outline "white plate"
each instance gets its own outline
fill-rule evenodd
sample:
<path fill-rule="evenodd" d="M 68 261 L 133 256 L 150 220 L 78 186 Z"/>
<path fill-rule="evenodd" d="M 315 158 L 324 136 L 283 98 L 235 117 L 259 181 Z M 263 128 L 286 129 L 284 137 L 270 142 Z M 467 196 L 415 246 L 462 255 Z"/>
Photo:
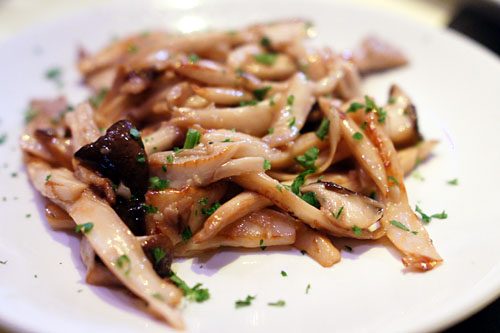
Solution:
<path fill-rule="evenodd" d="M 498 296 L 500 291 L 500 214 L 498 208 L 499 178 L 496 174 L 500 160 L 497 136 L 500 114 L 498 110 L 500 91 L 500 63 L 497 58 L 478 46 L 450 32 L 433 30 L 369 8 L 341 5 L 325 1 L 287 1 L 267 3 L 253 0 L 234 5 L 232 1 L 218 1 L 205 5 L 192 0 L 153 2 L 141 5 L 123 4 L 94 10 L 69 17 L 24 33 L 0 46 L 1 82 L 0 134 L 7 133 L 9 138 L 0 148 L 0 190 L 2 218 L 0 224 L 0 260 L 8 260 L 7 264 L 0 265 L 0 316 L 2 324 L 12 328 L 33 331 L 70 332 L 107 331 L 166 331 L 167 326 L 138 309 L 132 299 L 122 293 L 105 288 L 89 286 L 83 282 L 84 269 L 79 256 L 78 238 L 69 233 L 50 231 L 43 215 L 43 202 L 28 184 L 16 141 L 22 126 L 22 113 L 31 97 L 55 96 L 65 92 L 75 104 L 88 93 L 81 87 L 74 63 L 79 44 L 95 50 L 107 43 L 113 35 L 155 27 L 183 28 L 220 28 L 239 27 L 249 23 L 295 17 L 309 18 L 317 23 L 317 45 L 328 45 L 338 50 L 351 47 L 367 34 L 376 34 L 399 46 L 411 60 L 411 66 L 369 77 L 364 84 L 365 91 L 384 102 L 390 84 L 397 82 L 409 93 L 417 106 L 424 136 L 441 140 L 432 159 L 418 169 L 425 181 L 409 177 L 407 182 L 412 203 L 418 203 L 427 212 L 435 213 L 445 209 L 449 216 L 447 220 L 435 220 L 427 227 L 445 262 L 440 267 L 424 274 L 404 272 L 398 252 L 386 244 L 338 240 L 338 247 L 348 244 L 354 248 L 353 254 L 343 251 L 343 261 L 328 270 L 294 250 L 225 251 L 204 261 L 190 260 L 174 264 L 175 271 L 190 284 L 201 282 L 211 290 L 211 300 L 201 304 L 187 304 L 183 313 L 189 329 L 194 332 L 241 331 L 349 331 L 402 332 L 437 330 L 450 325 L 479 309 Z M 61 92 L 43 76 L 51 66 L 63 66 L 65 87 Z M 258 295 L 251 307 L 235 310 L 234 302 L 249 295 Z M 288 304 L 283 308 L 268 307 L 267 302 L 283 299 Z M 448 186 L 445 181 L 459 177 L 459 186 Z M 288 277 L 281 277 L 280 270 L 287 270 Z M 304 293 L 308 284 L 312 285 L 309 294 Z"/>

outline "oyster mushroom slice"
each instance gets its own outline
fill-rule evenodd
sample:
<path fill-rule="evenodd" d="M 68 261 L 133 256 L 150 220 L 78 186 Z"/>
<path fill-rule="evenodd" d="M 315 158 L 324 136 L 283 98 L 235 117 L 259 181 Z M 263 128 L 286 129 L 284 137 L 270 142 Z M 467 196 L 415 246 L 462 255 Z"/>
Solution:
<path fill-rule="evenodd" d="M 385 207 L 385 212 L 381 222 L 388 238 L 403 255 L 402 261 L 404 265 L 413 269 L 423 271 L 429 270 L 433 268 L 442 261 L 421 221 L 412 210 L 408 202 L 408 198 L 405 186 L 403 181 L 404 171 L 400 165 L 397 157 L 397 153 L 389 137 L 377 120 L 375 114 L 372 113 L 367 116 L 367 133 L 377 145 L 380 155 L 383 159 L 387 170 L 387 175 L 392 177 L 397 182 L 392 181 L 389 190 L 388 194 L 383 200 Z"/>
<path fill-rule="evenodd" d="M 418 129 L 417 115 L 415 107 L 407 95 L 396 85 L 392 85 L 390 91 L 390 103 L 384 106 L 384 109 L 387 113 L 387 115 L 384 127 L 389 136 L 396 147 L 406 146 L 415 144 L 422 139 Z"/>
<path fill-rule="evenodd" d="M 377 149 L 364 132 L 353 120 L 341 113 L 340 115 L 342 119 L 341 124 L 342 137 L 344 142 L 348 145 L 356 160 L 368 174 L 380 190 L 383 195 L 386 195 L 388 191 L 388 183 L 386 171 L 381 158 Z"/>
<path fill-rule="evenodd" d="M 337 224 L 345 228 L 351 229 L 356 226 L 363 229 L 375 228 L 378 221 L 382 218 L 384 209 L 382 204 L 372 199 L 357 193 L 351 191 L 337 184 L 328 182 L 320 182 L 307 185 L 301 188 L 302 193 L 311 192 L 315 193 L 318 200 L 321 206 L 321 211 L 331 220 Z"/>
<path fill-rule="evenodd" d="M 353 51 L 353 60 L 356 65 L 362 74 L 374 71 L 378 71 L 401 66 L 407 64 L 407 58 L 398 50 L 392 46 L 376 37 L 370 36 L 362 41 L 361 45 Z"/>
<path fill-rule="evenodd" d="M 85 102 L 78 105 L 74 111 L 66 114 L 65 118 L 67 123 L 70 128 L 72 136 L 73 152 L 77 152 L 80 148 L 97 140 L 101 134 L 94 120 L 94 112 L 92 107 L 89 102 Z"/>
<path fill-rule="evenodd" d="M 228 225 L 250 213 L 272 205 L 272 202 L 263 196 L 254 192 L 248 191 L 244 191 L 231 199 L 225 203 L 219 208 L 206 220 L 202 229 L 193 237 L 192 242 L 195 243 L 201 243 L 214 236 L 221 230 Z"/>
<path fill-rule="evenodd" d="M 46 163 L 35 159 L 28 161 L 27 168 L 28 174 L 35 188 L 47 197 L 66 210 L 78 226 L 91 222 L 93 226 L 91 230 L 84 234 L 97 254 L 108 268 L 127 288 L 147 302 L 151 311 L 167 321 L 175 328 L 184 328 L 184 324 L 179 311 L 172 306 L 178 304 L 182 297 L 182 291 L 169 282 L 162 280 L 156 273 L 143 251 L 139 242 L 111 208 L 108 203 L 96 196 L 86 185 L 75 178 L 68 169 L 53 169 Z M 156 292 L 162 296 L 162 300 L 153 296 Z M 118 259 L 127 257 L 122 263 L 118 265 Z"/>
<path fill-rule="evenodd" d="M 217 235 L 203 242 L 197 243 L 190 241 L 187 243 L 179 243 L 175 248 L 174 252 L 176 257 L 182 257 L 195 255 L 200 251 L 210 249 L 215 249 L 226 246 L 233 247 L 258 248 L 264 246 L 293 245 L 296 239 L 295 220 L 286 214 L 272 209 L 264 208 L 244 216 L 222 229 Z"/>
<path fill-rule="evenodd" d="M 256 136 L 261 136 L 267 133 L 272 121 L 274 112 L 274 107 L 270 105 L 269 101 L 263 101 L 255 105 L 225 108 L 216 108 L 212 107 L 204 109 L 178 108 L 173 111 L 173 118 L 169 123 L 180 126 L 189 126 L 194 124 L 198 124 L 204 128 L 223 129 L 229 129 L 234 128 L 236 131 Z"/>
<path fill-rule="evenodd" d="M 375 230 L 363 230 L 361 234 L 355 234 L 352 229 L 347 229 L 328 217 L 322 212 L 299 197 L 287 189 L 277 181 L 264 173 L 250 173 L 230 178 L 243 187 L 261 194 L 270 200 L 278 207 L 296 217 L 314 229 L 321 230 L 335 236 L 348 237 L 362 239 L 374 239 L 382 237 L 384 233 L 381 227 Z"/>
<path fill-rule="evenodd" d="M 276 147 L 285 145 L 297 137 L 305 123 L 314 101 L 312 94 L 312 86 L 307 80 L 303 73 L 296 73 L 291 79 L 289 89 L 276 105 L 280 109 L 270 127 L 274 128 L 274 133 L 265 136 L 261 139 L 271 147 Z"/>
<path fill-rule="evenodd" d="M 162 152 L 154 154 L 150 157 L 150 166 L 152 174 L 164 179 L 168 179 L 172 188 L 180 188 L 193 185 L 198 186 L 205 186 L 218 180 L 248 172 L 257 172 L 264 171 L 264 157 L 246 157 L 233 159 L 240 148 L 246 142 L 215 142 L 212 144 L 200 145 L 192 149 L 185 149 L 179 152 Z"/>
<path fill-rule="evenodd" d="M 339 251 L 332 243 L 328 237 L 317 231 L 309 228 L 303 224 L 299 224 L 296 233 L 296 240 L 293 246 L 299 250 L 304 251 L 321 265 L 324 267 L 330 267 L 341 260 L 341 256 Z"/>

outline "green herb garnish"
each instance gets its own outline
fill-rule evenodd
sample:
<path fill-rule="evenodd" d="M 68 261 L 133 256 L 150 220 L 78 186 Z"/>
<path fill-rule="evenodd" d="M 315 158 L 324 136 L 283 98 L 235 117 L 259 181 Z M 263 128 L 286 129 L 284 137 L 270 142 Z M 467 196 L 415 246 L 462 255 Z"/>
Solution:
<path fill-rule="evenodd" d="M 264 166 L 263 164 L 264 170 L 270 170 L 271 168 L 271 162 L 269 160 L 265 159 L 264 162 Z"/>
<path fill-rule="evenodd" d="M 184 242 L 186 243 L 188 242 L 191 237 L 192 239 L 193 234 L 191 230 L 190 226 L 187 226 L 182 233 L 181 236 Z"/>
<path fill-rule="evenodd" d="M 251 305 L 251 301 L 255 299 L 256 297 L 257 296 L 252 296 L 248 295 L 245 300 L 239 300 L 235 302 L 235 307 L 238 308 L 249 306 Z"/>
<path fill-rule="evenodd" d="M 271 41 L 267 36 L 263 36 L 260 41 L 260 43 L 262 46 L 267 48 L 271 46 Z"/>
<path fill-rule="evenodd" d="M 342 206 L 338 211 L 336 215 L 333 211 L 332 214 L 334 218 L 335 216 L 335 219 L 338 219 L 340 216 L 344 208 L 344 206 Z"/>
<path fill-rule="evenodd" d="M 210 298 L 210 294 L 208 289 L 201 289 L 202 284 L 200 283 L 196 284 L 193 288 L 190 288 L 182 279 L 177 276 L 174 272 L 170 271 L 170 280 L 178 287 L 182 290 L 185 297 L 192 301 L 202 302 Z"/>
<path fill-rule="evenodd" d="M 357 132 L 352 136 L 355 140 L 359 141 L 363 139 L 363 135 L 359 132 Z"/>
<path fill-rule="evenodd" d="M 84 234 L 86 234 L 91 231 L 94 225 L 92 222 L 87 222 L 89 223 L 86 223 L 78 225 L 75 226 L 75 232 L 81 232 Z"/>
<path fill-rule="evenodd" d="M 191 53 L 188 57 L 189 64 L 190 63 L 192 64 L 198 62 L 200 60 L 199 56 L 193 53 Z"/>
<path fill-rule="evenodd" d="M 294 102 L 294 97 L 295 99 L 294 95 L 290 95 L 289 97 L 288 95 L 287 101 L 287 105 L 292 106 Z"/>
<path fill-rule="evenodd" d="M 323 118 L 321 123 L 318 129 L 315 133 L 318 138 L 323 141 L 325 137 L 328 133 L 329 132 L 330 120 L 326 118 Z"/>
<path fill-rule="evenodd" d="M 116 262 L 117 267 L 121 269 L 125 268 L 125 266 L 127 266 L 127 270 L 125 271 L 125 275 L 127 275 L 130 273 L 131 269 L 131 264 L 130 260 L 128 256 L 124 254 L 119 257 L 118 258 Z"/>
<path fill-rule="evenodd" d="M 153 214 L 158 213 L 159 210 L 158 207 L 153 206 L 148 204 L 144 204 L 144 203 L 140 205 L 145 209 L 145 212 L 149 214 Z"/>
<path fill-rule="evenodd" d="M 201 210 L 202 213 L 206 215 L 212 215 L 216 210 L 222 206 L 219 202 L 214 202 L 211 207 L 207 209 L 203 208 Z"/>
<path fill-rule="evenodd" d="M 270 306 L 284 307 L 286 305 L 284 300 L 280 300 L 278 301 L 273 303 L 273 302 L 268 303 L 269 307 Z"/>
<path fill-rule="evenodd" d="M 164 250 L 165 249 L 159 248 L 153 248 L 152 250 L 152 254 L 155 261 L 155 264 L 157 264 L 164 258 L 166 254 Z"/>
<path fill-rule="evenodd" d="M 151 186 L 149 186 L 149 189 L 156 190 L 162 190 L 168 187 L 170 182 L 167 180 L 165 180 L 155 176 L 156 177 L 151 177 L 149 180 L 151 184 Z"/>
<path fill-rule="evenodd" d="M 130 134 L 133 139 L 137 140 L 137 141 L 141 139 L 141 135 L 139 131 L 134 127 L 130 129 Z"/>
<path fill-rule="evenodd" d="M 365 107 L 366 106 L 362 104 L 357 102 L 353 102 L 355 103 L 351 103 L 350 107 L 347 109 L 346 113 L 350 113 L 355 112 L 359 109 L 361 109 Z"/>
<path fill-rule="evenodd" d="M 201 135 L 201 133 L 197 130 L 190 128 L 189 128 L 187 132 L 185 141 L 183 149 L 191 149 L 198 145 Z"/>
<path fill-rule="evenodd" d="M 303 155 L 296 156 L 295 159 L 304 169 L 309 170 L 315 170 L 316 168 L 314 164 L 318 157 L 319 151 L 319 149 L 315 146 L 313 146 Z"/>
<path fill-rule="evenodd" d="M 458 185 L 458 180 L 456 177 L 455 179 L 448 181 L 447 180 L 447 184 L 452 185 Z"/>
<path fill-rule="evenodd" d="M 256 54 L 254 55 L 254 59 L 258 62 L 267 65 L 272 65 L 276 62 L 277 56 L 277 54 L 275 53 L 262 53 L 260 54 Z"/>
<path fill-rule="evenodd" d="M 361 236 L 363 232 L 362 229 L 355 225 L 352 228 L 352 230 L 356 236 Z"/>
<path fill-rule="evenodd" d="M 267 94 L 272 88 L 271 86 L 267 86 L 265 87 L 264 87 L 253 90 L 253 95 L 259 100 L 263 100 Z"/>
<path fill-rule="evenodd" d="M 311 205 L 317 208 L 320 208 L 321 206 L 314 192 L 306 192 L 300 195 L 300 197 L 305 201 Z"/>
<path fill-rule="evenodd" d="M 399 186 L 399 182 L 398 181 L 395 177 L 391 176 L 388 176 L 388 179 L 393 181 L 397 186 Z"/>

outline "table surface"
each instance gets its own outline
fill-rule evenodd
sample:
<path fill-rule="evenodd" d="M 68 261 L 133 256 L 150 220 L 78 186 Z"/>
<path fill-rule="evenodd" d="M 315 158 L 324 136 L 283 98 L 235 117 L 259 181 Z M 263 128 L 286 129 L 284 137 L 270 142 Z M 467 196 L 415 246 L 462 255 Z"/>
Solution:
<path fill-rule="evenodd" d="M 19 32 L 64 15 L 69 14 L 103 3 L 102 0 L 25 0 L 0 0 L 0 42 L 12 37 Z M 423 1 L 407 0 L 339 0 L 346 2 L 365 4 L 378 7 L 401 16 L 405 16 L 429 26 L 440 27 L 446 27 L 455 15 L 457 7 L 465 1 L 459 0 L 427 0 Z M 476 331 L 500 332 L 500 299 L 470 318 L 445 331 L 445 333 L 452 333 Z M 480 326 L 485 329 L 477 330 Z M 0 326 L 0 332 L 4 331 Z"/>

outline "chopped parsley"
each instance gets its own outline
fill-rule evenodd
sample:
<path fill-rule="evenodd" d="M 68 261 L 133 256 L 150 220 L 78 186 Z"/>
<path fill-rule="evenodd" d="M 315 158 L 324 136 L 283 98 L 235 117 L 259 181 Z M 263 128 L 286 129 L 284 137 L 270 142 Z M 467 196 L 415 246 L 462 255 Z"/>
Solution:
<path fill-rule="evenodd" d="M 34 109 L 30 107 L 24 112 L 24 117 L 25 123 L 28 123 L 32 121 L 40 112 L 39 110 Z"/>
<path fill-rule="evenodd" d="M 286 272 L 282 270 L 281 273 L 281 274 L 283 277 L 287 277 L 288 276 Z"/>
<path fill-rule="evenodd" d="M 212 215 L 216 210 L 222 206 L 219 202 L 214 202 L 211 207 L 207 209 L 203 208 L 201 210 L 202 213 L 206 215 Z"/>
<path fill-rule="evenodd" d="M 239 104 L 241 106 L 252 106 L 257 105 L 259 101 L 255 99 L 248 102 L 246 101 L 240 101 Z"/>
<path fill-rule="evenodd" d="M 197 202 L 201 205 L 204 206 L 206 205 L 208 201 L 208 197 L 204 197 L 202 198 Z"/>
<path fill-rule="evenodd" d="M 191 230 L 190 226 L 187 226 L 184 230 L 181 235 L 182 238 L 185 243 L 188 243 L 189 239 L 191 239 L 193 235 L 192 231 Z"/>
<path fill-rule="evenodd" d="M 98 94 L 93 97 L 89 99 L 90 103 L 97 109 L 104 100 L 107 94 L 108 90 L 109 89 L 103 88 L 98 93 Z"/>
<path fill-rule="evenodd" d="M 157 212 L 159 211 L 158 207 L 153 206 L 148 204 L 144 204 L 144 203 L 140 205 L 145 209 L 146 213 L 151 214 L 159 213 Z"/>
<path fill-rule="evenodd" d="M 284 300 L 280 300 L 276 302 L 272 302 L 268 303 L 269 306 L 284 307 L 286 304 Z"/>
<path fill-rule="evenodd" d="M 303 155 L 296 156 L 295 159 L 304 169 L 309 170 L 313 170 L 313 172 L 316 168 L 314 164 L 318 157 L 319 151 L 319 149 L 315 146 L 313 146 Z"/>
<path fill-rule="evenodd" d="M 7 134 L 4 134 L 0 136 L 0 144 L 2 144 L 6 141 L 7 137 Z"/>
<path fill-rule="evenodd" d="M 131 269 L 131 264 L 130 260 L 128 256 L 124 254 L 119 257 L 118 258 L 116 262 L 117 267 L 121 269 L 124 269 L 126 265 L 126 268 L 125 275 L 127 275 L 130 273 Z"/>
<path fill-rule="evenodd" d="M 335 219 L 339 219 L 340 216 L 344 208 L 344 206 L 342 206 L 338 211 L 336 215 L 333 211 L 332 214 L 334 218 L 335 216 Z"/>
<path fill-rule="evenodd" d="M 274 132 L 274 127 L 273 129 L 272 127 L 268 129 L 268 135 L 275 133 Z"/>
<path fill-rule="evenodd" d="M 271 45 L 271 41 L 268 36 L 263 36 L 260 41 L 260 44 L 264 47 L 269 48 Z"/>
<path fill-rule="evenodd" d="M 167 169 L 165 165 L 162 165 L 161 170 L 162 168 L 162 172 L 166 173 L 167 171 Z"/>
<path fill-rule="evenodd" d="M 294 95 L 290 95 L 289 97 L 288 95 L 287 101 L 287 105 L 292 106 L 294 102 L 294 97 L 295 99 Z"/>
<path fill-rule="evenodd" d="M 281 193 L 282 191 L 282 186 L 281 185 L 277 185 L 276 187 Z"/>
<path fill-rule="evenodd" d="M 347 245 L 345 245 L 345 248 L 350 252 L 352 252 L 353 249 L 351 249 L 353 248 Z"/>
<path fill-rule="evenodd" d="M 92 222 L 88 222 L 83 224 L 77 225 L 75 227 L 75 232 L 81 232 L 84 234 L 86 234 L 91 231 L 94 225 Z"/>
<path fill-rule="evenodd" d="M 127 48 L 127 50 L 129 54 L 133 54 L 137 53 L 138 49 L 138 47 L 134 44 L 130 44 Z"/>
<path fill-rule="evenodd" d="M 301 198 L 308 203 L 313 206 L 317 208 L 319 208 L 321 207 L 320 203 L 317 198 L 315 193 L 313 192 L 306 192 L 302 194 L 301 193 Z"/>
<path fill-rule="evenodd" d="M 350 113 L 355 112 L 359 109 L 361 109 L 365 107 L 365 105 L 357 102 L 353 102 L 355 103 L 351 103 L 350 107 L 347 109 L 346 113 Z"/>
<path fill-rule="evenodd" d="M 395 103 L 396 99 L 394 97 L 390 97 L 388 101 L 388 104 L 392 104 Z"/>
<path fill-rule="evenodd" d="M 154 293 L 153 295 L 152 293 L 152 297 L 156 298 L 160 300 L 164 300 L 164 298 L 161 294 L 157 293 Z"/>
<path fill-rule="evenodd" d="M 367 122 L 365 121 L 364 121 L 361 126 L 361 129 L 364 131 L 365 130 L 367 126 Z"/>
<path fill-rule="evenodd" d="M 190 128 L 189 128 L 187 132 L 185 141 L 183 149 L 191 149 L 198 145 L 201 135 L 201 133 L 197 130 Z"/>
<path fill-rule="evenodd" d="M 446 219 L 448 216 L 444 210 L 442 213 L 437 213 L 429 216 L 422 211 L 418 205 L 416 205 L 415 211 L 421 215 L 421 220 L 426 223 L 428 223 L 430 222 L 432 218 L 442 219 Z"/>
<path fill-rule="evenodd" d="M 296 177 L 291 186 L 291 189 L 293 193 L 300 196 L 300 188 L 305 182 L 305 177 L 310 174 L 314 173 L 315 172 L 311 169 L 307 170 L 308 171 L 303 172 Z"/>
<path fill-rule="evenodd" d="M 306 250 L 302 250 L 300 251 L 302 255 L 304 255 L 308 252 Z"/>
<path fill-rule="evenodd" d="M 178 287 L 182 290 L 185 297 L 192 301 L 202 302 L 210 298 L 210 294 L 208 289 L 201 289 L 202 283 L 197 283 L 192 289 L 180 278 L 172 271 L 170 271 L 170 280 Z"/>
<path fill-rule="evenodd" d="M 260 239 L 259 244 L 260 247 L 262 251 L 263 251 L 268 247 L 263 245 L 264 241 L 263 239 Z"/>
<path fill-rule="evenodd" d="M 48 179 L 50 179 L 52 175 L 50 174 L 46 176 L 45 180 L 46 182 L 50 180 Z"/>
<path fill-rule="evenodd" d="M 130 129 L 130 134 L 133 139 L 138 141 L 139 140 L 141 139 L 141 135 L 139 131 L 134 127 Z"/>
<path fill-rule="evenodd" d="M 220 142 L 224 143 L 233 142 L 235 141 L 233 141 L 228 138 L 226 139 Z"/>
<path fill-rule="evenodd" d="M 52 80 L 55 84 L 56 82 L 57 87 L 62 87 L 63 84 L 62 83 L 61 79 L 62 71 L 60 68 L 56 67 L 50 69 L 45 73 L 45 77 L 50 80 Z"/>
<path fill-rule="evenodd" d="M 254 56 L 254 59 L 258 62 L 262 64 L 268 65 L 272 65 L 276 62 L 277 56 L 277 54 L 275 53 L 263 53 L 259 54 L 255 54 Z"/>
<path fill-rule="evenodd" d="M 253 94 L 259 101 L 264 99 L 267 94 L 272 88 L 271 86 L 267 86 L 265 87 L 264 87 L 253 90 Z"/>
<path fill-rule="evenodd" d="M 455 179 L 447 181 L 447 184 L 452 185 L 458 185 L 458 180 L 456 177 Z"/>
<path fill-rule="evenodd" d="M 271 106 L 275 106 L 276 104 L 274 100 L 274 96 L 271 96 L 269 104 Z"/>
<path fill-rule="evenodd" d="M 166 160 L 168 164 L 172 164 L 174 162 L 174 158 L 176 158 L 172 155 L 167 155 L 166 158 Z"/>
<path fill-rule="evenodd" d="M 248 295 L 245 300 L 239 300 L 235 302 L 235 308 L 239 308 L 243 307 L 250 306 L 252 301 L 253 300 L 257 297 L 256 296 L 252 296 Z"/>
<path fill-rule="evenodd" d="M 291 128 L 295 125 L 296 121 L 296 119 L 297 118 L 293 117 L 288 120 L 289 124 L 288 123 L 289 128 Z"/>
<path fill-rule="evenodd" d="M 144 154 L 142 153 L 138 153 L 136 161 L 139 163 L 146 163 L 146 159 Z"/>
<path fill-rule="evenodd" d="M 311 286 L 309 283 L 306 288 L 306 289 L 305 293 L 308 294 Z"/>
<path fill-rule="evenodd" d="M 390 223 L 395 226 L 405 231 L 410 232 L 415 235 L 419 233 L 416 231 L 411 231 L 404 225 L 400 222 L 395 220 L 391 220 Z"/>
<path fill-rule="evenodd" d="M 318 138 L 323 141 L 325 137 L 328 133 L 329 132 L 330 120 L 326 118 L 323 118 L 320 125 L 318 129 L 315 133 Z"/>
<path fill-rule="evenodd" d="M 399 182 L 398 181 L 395 177 L 391 176 L 388 176 L 388 179 L 393 181 L 397 186 L 399 186 Z"/>
<path fill-rule="evenodd" d="M 363 135 L 359 132 L 357 132 L 351 137 L 354 139 L 358 141 L 362 140 L 363 139 Z"/>
<path fill-rule="evenodd" d="M 355 225 L 352 228 L 352 230 L 356 236 L 361 236 L 363 232 L 362 229 Z"/>
<path fill-rule="evenodd" d="M 199 56 L 193 53 L 191 53 L 188 57 L 189 64 L 190 63 L 192 64 L 198 62 L 200 60 Z"/>
<path fill-rule="evenodd" d="M 263 166 L 264 170 L 270 170 L 271 168 L 271 162 L 269 160 L 265 159 L 264 161 L 264 165 Z"/>
<path fill-rule="evenodd" d="M 4 264 L 3 265 L 7 264 L 8 260 L 2 261 L 0 259 L 0 264 Z"/>
<path fill-rule="evenodd" d="M 169 185 L 169 181 L 167 180 L 162 179 L 156 176 L 155 177 L 151 177 L 149 180 L 151 184 L 149 187 L 149 189 L 156 190 L 162 190 L 168 187 Z"/>
<path fill-rule="evenodd" d="M 157 264 L 164 258 L 166 254 L 164 250 L 165 249 L 159 248 L 153 248 L 152 250 L 152 254 L 155 261 L 155 264 Z"/>

